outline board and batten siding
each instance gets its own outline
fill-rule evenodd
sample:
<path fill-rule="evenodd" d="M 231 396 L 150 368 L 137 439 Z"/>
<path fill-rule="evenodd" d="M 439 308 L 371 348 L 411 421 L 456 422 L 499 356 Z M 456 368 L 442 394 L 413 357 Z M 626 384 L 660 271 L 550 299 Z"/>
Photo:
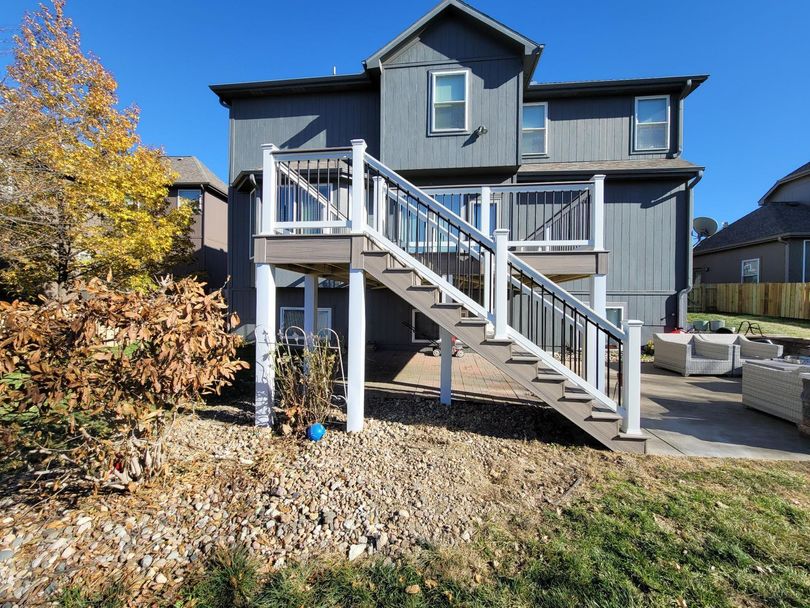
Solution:
<path fill-rule="evenodd" d="M 518 50 L 462 20 L 439 19 L 403 48 L 384 60 L 381 78 L 381 160 L 397 171 L 517 166 L 518 162 L 518 137 L 523 78 L 521 54 Z M 461 134 L 430 134 L 431 96 L 431 72 L 459 68 L 469 69 L 468 132 Z M 477 138 L 472 133 L 480 126 L 485 126 L 489 132 Z"/>
<path fill-rule="evenodd" d="M 551 162 L 581 162 L 607 160 L 628 160 L 648 158 L 665 158 L 677 149 L 678 127 L 678 103 L 670 96 L 670 120 L 669 147 L 668 151 L 638 152 L 633 151 L 635 103 L 635 96 L 599 96 L 576 98 L 555 98 L 546 100 L 541 97 L 529 96 L 525 103 L 529 104 L 544 101 L 548 104 L 547 155 L 524 157 L 524 162 L 538 163 Z"/>
<path fill-rule="evenodd" d="M 622 180 L 607 179 L 605 187 L 605 245 L 609 252 L 607 283 L 607 299 L 609 305 L 623 305 L 626 318 L 641 319 L 644 323 L 643 335 L 648 340 L 652 333 L 674 328 L 677 323 L 677 293 L 687 286 L 687 259 L 689 243 L 686 238 L 689 222 L 685 183 L 677 180 Z M 560 284 L 586 303 L 589 296 L 589 280 L 584 279 Z"/>
<path fill-rule="evenodd" d="M 379 155 L 379 92 L 370 88 L 369 90 L 305 94 L 233 99 L 231 109 L 231 181 L 241 172 L 261 169 L 261 145 L 271 143 L 283 149 L 336 147 L 349 146 L 352 139 L 362 138 L 367 141 L 369 153 L 375 156 Z"/>

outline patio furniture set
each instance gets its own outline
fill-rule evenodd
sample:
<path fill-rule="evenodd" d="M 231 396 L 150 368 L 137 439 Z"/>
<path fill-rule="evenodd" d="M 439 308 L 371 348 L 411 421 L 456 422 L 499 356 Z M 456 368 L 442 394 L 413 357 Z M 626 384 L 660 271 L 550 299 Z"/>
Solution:
<path fill-rule="evenodd" d="M 804 378 L 810 379 L 810 357 L 782 357 L 783 345 L 752 341 L 743 336 L 734 334 L 657 334 L 654 338 L 655 355 L 654 366 L 676 372 L 684 376 L 699 375 L 717 375 L 742 376 L 742 401 L 745 406 L 782 418 L 801 426 L 803 422 L 802 392 Z"/>

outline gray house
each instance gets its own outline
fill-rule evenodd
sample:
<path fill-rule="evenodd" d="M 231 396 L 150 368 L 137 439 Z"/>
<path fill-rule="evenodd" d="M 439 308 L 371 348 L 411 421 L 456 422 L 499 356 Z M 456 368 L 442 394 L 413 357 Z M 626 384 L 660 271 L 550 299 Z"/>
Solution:
<path fill-rule="evenodd" d="M 251 237 L 255 229 L 255 198 L 260 177 L 262 144 L 273 143 L 282 149 L 345 146 L 353 137 L 366 140 L 369 153 L 419 186 L 446 184 L 513 184 L 589 179 L 595 174 L 605 174 L 605 246 L 608 251 L 607 296 L 611 319 L 638 318 L 645 322 L 645 335 L 685 325 L 686 295 L 691 280 L 690 257 L 691 189 L 703 168 L 684 159 L 683 111 L 685 98 L 707 79 L 705 75 L 692 76 L 542 84 L 534 82 L 543 47 L 459 2 L 444 2 L 365 61 L 362 73 L 349 75 L 211 86 L 230 114 L 230 142 L 229 271 L 232 277 L 230 300 L 250 334 L 255 319 Z M 389 320 L 371 323 L 368 339 L 383 345 L 409 346 L 415 339 L 401 321 L 412 322 L 412 312 L 398 300 L 374 292 Z M 441 130 L 432 94 L 445 87 L 464 102 L 455 102 L 463 119 L 460 130 Z M 323 291 L 321 298 L 335 328 L 344 334 L 347 320 L 345 292 Z M 284 293 L 280 301 L 284 309 L 302 307 L 301 290 Z M 588 299 L 588 283 L 580 280 L 563 284 L 572 293 Z M 301 277 L 282 274 L 279 284 L 292 288 L 302 285 Z"/>
<path fill-rule="evenodd" d="M 706 284 L 731 283 L 794 283 L 810 281 L 810 163 L 807 163 L 778 180 L 759 201 L 759 207 L 700 243 L 694 249 L 694 265 L 695 281 Z"/>
<path fill-rule="evenodd" d="M 174 269 L 174 273 L 178 275 L 196 274 L 206 281 L 211 288 L 219 288 L 224 286 L 228 276 L 227 260 L 228 250 L 228 187 L 207 167 L 196 156 L 166 156 L 171 168 L 178 176 L 169 189 L 169 201 L 173 204 L 192 204 L 195 209 L 195 215 L 190 236 L 193 249 L 193 256 L 189 263 Z"/>
<path fill-rule="evenodd" d="M 627 449 L 640 431 L 629 413 L 637 406 L 637 366 L 632 367 L 643 337 L 684 324 L 691 277 L 692 190 L 704 169 L 684 159 L 683 115 L 686 97 L 708 78 L 704 75 L 560 83 L 535 83 L 543 46 L 458 0 L 445 0 L 369 57 L 358 74 L 218 85 L 210 87 L 230 113 L 229 246 L 230 303 L 257 344 L 257 424 L 267 424 L 274 389 L 272 366 L 266 364 L 279 329 L 299 324 L 309 331 L 327 325 L 349 339 L 349 430 L 362 428 L 363 351 L 367 341 L 382 347 L 411 347 L 426 339 L 454 334 L 613 449 Z M 575 409 L 575 398 L 560 382 L 606 410 Z M 443 401 L 449 400 L 449 375 L 442 371 Z M 621 434 L 616 434 L 617 411 L 624 415 Z"/>

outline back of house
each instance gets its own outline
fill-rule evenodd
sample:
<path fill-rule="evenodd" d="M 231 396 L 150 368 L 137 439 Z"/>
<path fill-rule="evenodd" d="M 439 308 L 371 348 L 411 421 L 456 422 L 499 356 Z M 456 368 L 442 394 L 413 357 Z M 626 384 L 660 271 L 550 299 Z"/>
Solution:
<path fill-rule="evenodd" d="M 453 201 L 452 188 L 527 184 L 527 190 L 500 202 L 489 228 L 510 227 L 513 237 L 537 242 L 537 230 L 549 222 L 542 209 L 554 209 L 552 197 L 574 196 L 563 191 L 549 195 L 560 182 L 588 182 L 595 175 L 605 175 L 604 250 L 608 252 L 599 272 L 606 275 L 608 315 L 618 326 L 625 317 L 643 320 L 645 335 L 685 325 L 686 293 L 691 281 L 690 242 L 693 185 L 703 169 L 684 159 L 683 100 L 707 79 L 705 75 L 539 84 L 533 80 L 544 47 L 461 2 L 446 0 L 363 62 L 363 71 L 357 74 L 212 86 L 230 116 L 229 261 L 231 307 L 241 315 L 243 332 L 250 336 L 256 319 L 252 236 L 257 233 L 256 200 L 261 192 L 262 144 L 272 143 L 281 149 L 345 147 L 354 139 L 365 139 L 370 154 L 421 187 L 445 187 L 437 200 Z M 381 346 L 406 347 L 438 334 L 435 326 L 385 289 L 370 293 L 368 340 Z M 341 283 L 323 283 L 319 302 L 323 322 L 345 335 L 347 320 L 347 294 Z M 280 324 L 291 323 L 302 315 L 302 275 L 278 270 Z M 593 270 L 582 273 L 553 272 L 566 290 L 588 302 Z M 532 190 L 545 184 L 550 187 L 543 194 Z"/>

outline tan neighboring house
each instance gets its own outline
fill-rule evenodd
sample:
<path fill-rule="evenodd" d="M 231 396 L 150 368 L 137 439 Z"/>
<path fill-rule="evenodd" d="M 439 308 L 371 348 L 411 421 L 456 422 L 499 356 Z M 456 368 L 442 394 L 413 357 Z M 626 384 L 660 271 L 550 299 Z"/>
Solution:
<path fill-rule="evenodd" d="M 760 200 L 758 208 L 698 244 L 693 251 L 693 265 L 696 284 L 741 283 L 789 283 L 810 282 L 810 162 L 777 181 Z"/>
<path fill-rule="evenodd" d="M 194 251 L 194 259 L 188 264 L 175 269 L 177 275 L 196 274 L 208 283 L 209 287 L 216 288 L 223 286 L 227 278 L 227 244 L 228 224 L 227 185 L 221 180 L 195 156 L 167 156 L 173 170 L 179 176 L 169 191 L 169 201 L 174 204 L 194 204 L 197 210 L 191 234 Z"/>

